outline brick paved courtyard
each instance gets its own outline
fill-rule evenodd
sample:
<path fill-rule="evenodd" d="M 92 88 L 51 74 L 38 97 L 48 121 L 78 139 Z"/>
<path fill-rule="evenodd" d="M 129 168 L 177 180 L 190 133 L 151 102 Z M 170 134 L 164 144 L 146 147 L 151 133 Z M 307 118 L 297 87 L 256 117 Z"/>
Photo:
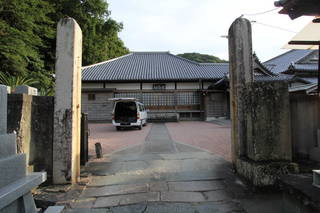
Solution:
<path fill-rule="evenodd" d="M 221 156 L 230 162 L 231 139 L 230 132 L 230 125 L 219 125 L 207 122 L 194 121 L 186 122 L 179 122 L 165 123 L 172 139 L 177 142 L 191 145 Z M 103 154 L 109 154 L 115 151 L 131 146 L 141 144 L 143 143 L 149 132 L 152 124 L 149 124 L 141 130 L 133 129 L 124 130 L 120 131 L 116 131 L 112 124 L 106 123 L 103 124 L 99 123 L 88 124 L 90 129 L 89 146 L 89 155 L 95 155 L 95 149 L 94 145 L 97 141 L 101 143 L 103 150 Z"/>
<path fill-rule="evenodd" d="M 130 129 L 126 130 L 116 131 L 115 127 L 110 123 L 92 123 L 88 125 L 90 130 L 89 143 L 89 156 L 95 156 L 95 143 L 100 142 L 102 146 L 103 154 L 109 154 L 115 151 L 131 146 L 142 144 L 151 128 L 151 124 L 148 125 L 142 128 L 142 130 L 134 129 Z"/>

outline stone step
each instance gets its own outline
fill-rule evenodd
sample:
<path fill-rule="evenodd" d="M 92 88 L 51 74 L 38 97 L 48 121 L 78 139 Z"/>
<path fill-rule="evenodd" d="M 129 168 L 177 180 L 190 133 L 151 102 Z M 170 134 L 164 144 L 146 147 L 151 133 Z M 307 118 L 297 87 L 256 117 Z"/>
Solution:
<path fill-rule="evenodd" d="M 24 154 L 17 154 L 19 155 L 15 155 L 3 158 L 0 159 L 0 169 L 1 173 L 0 178 L 0 189 L 5 186 L 26 176 L 26 155 Z"/>
<path fill-rule="evenodd" d="M 42 183 L 46 180 L 46 173 L 44 172 L 40 172 L 38 173 L 32 173 L 26 176 L 20 178 L 15 181 L 11 181 L 4 186 L 0 188 L 0 209 L 1 209 L 8 205 L 19 198 L 31 191 L 32 189 L 36 187 Z"/>
<path fill-rule="evenodd" d="M 3 158 L 7 157 L 11 155 L 15 155 L 17 153 L 16 142 L 16 134 L 3 134 L 5 135 L 0 135 L 0 159 Z"/>

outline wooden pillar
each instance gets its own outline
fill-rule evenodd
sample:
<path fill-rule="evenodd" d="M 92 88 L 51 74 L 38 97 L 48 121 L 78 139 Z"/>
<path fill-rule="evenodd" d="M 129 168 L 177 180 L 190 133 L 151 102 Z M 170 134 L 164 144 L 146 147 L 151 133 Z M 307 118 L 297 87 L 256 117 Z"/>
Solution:
<path fill-rule="evenodd" d="M 80 27 L 74 19 L 70 18 L 65 18 L 60 20 L 58 24 L 57 35 L 56 60 L 56 83 L 55 98 L 54 121 L 53 159 L 53 182 L 57 184 L 76 183 L 80 175 L 80 131 L 81 109 L 81 76 L 82 44 L 82 33 Z"/>
<path fill-rule="evenodd" d="M 246 129 L 247 124 L 244 115 L 244 111 L 241 96 L 243 90 L 246 84 L 253 81 L 252 48 L 251 25 L 249 20 L 243 18 L 239 18 L 234 21 L 229 30 L 228 36 L 229 40 L 229 58 L 230 88 L 230 96 L 232 131 L 232 160 L 234 164 L 237 158 L 246 155 L 246 143 L 245 139 Z"/>

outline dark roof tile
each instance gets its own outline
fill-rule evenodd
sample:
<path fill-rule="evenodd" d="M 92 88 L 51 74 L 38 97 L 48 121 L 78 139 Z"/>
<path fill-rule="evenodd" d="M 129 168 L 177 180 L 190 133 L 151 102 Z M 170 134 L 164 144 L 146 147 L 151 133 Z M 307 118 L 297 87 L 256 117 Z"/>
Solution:
<path fill-rule="evenodd" d="M 296 63 L 303 59 L 315 51 L 313 50 L 291 50 L 287 52 L 271 59 L 263 63 L 264 65 L 274 73 L 280 73 L 286 71 L 292 63 Z"/>
<path fill-rule="evenodd" d="M 119 81 L 126 80 L 124 81 L 153 80 L 195 80 L 202 79 L 204 80 L 219 79 L 228 73 L 229 68 L 227 63 L 215 63 L 201 64 L 176 56 L 167 52 L 133 52 L 129 54 L 115 59 L 89 66 L 83 67 L 82 72 L 82 79 L 85 81 Z"/>

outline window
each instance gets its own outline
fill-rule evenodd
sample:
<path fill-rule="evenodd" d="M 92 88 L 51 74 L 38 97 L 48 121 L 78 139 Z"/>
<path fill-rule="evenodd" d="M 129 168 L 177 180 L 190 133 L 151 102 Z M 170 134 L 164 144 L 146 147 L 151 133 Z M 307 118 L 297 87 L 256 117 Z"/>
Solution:
<path fill-rule="evenodd" d="M 88 94 L 88 100 L 91 101 L 96 100 L 96 98 L 95 94 Z"/>
<path fill-rule="evenodd" d="M 166 88 L 166 84 L 153 84 L 153 90 L 165 90 Z"/>

